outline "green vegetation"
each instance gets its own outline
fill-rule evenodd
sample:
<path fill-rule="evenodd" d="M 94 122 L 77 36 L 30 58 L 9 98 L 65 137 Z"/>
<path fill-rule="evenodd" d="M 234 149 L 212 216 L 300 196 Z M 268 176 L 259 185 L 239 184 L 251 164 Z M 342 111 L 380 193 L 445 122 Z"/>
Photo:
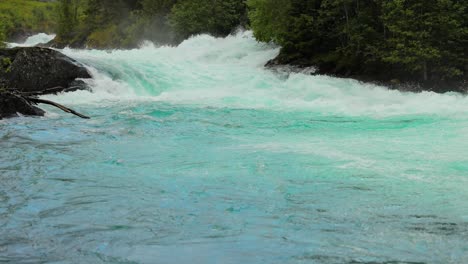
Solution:
<path fill-rule="evenodd" d="M 4 42 L 6 39 L 5 33 L 5 29 L 4 29 L 2 24 L 0 22 L 0 48 L 1 48 L 5 47 L 5 43 Z"/>
<path fill-rule="evenodd" d="M 0 44 L 1 42 L 18 34 L 23 34 L 43 32 L 53 32 L 56 26 L 55 3 L 51 2 L 43 2 L 35 0 L 2 0 L 0 3 Z"/>
<path fill-rule="evenodd" d="M 225 36 L 232 32 L 238 25 L 247 23 L 247 12 L 245 2 L 237 0 L 132 0 L 60 0 L 58 9 L 59 25 L 58 36 L 56 40 L 59 46 L 63 45 L 82 46 L 101 48 L 111 47 L 128 48 L 136 46 L 143 39 L 151 40 L 161 44 L 173 44 L 194 34 L 207 33 L 217 36 Z"/>
<path fill-rule="evenodd" d="M 284 38 L 287 30 L 287 25 L 289 18 L 289 13 L 291 9 L 291 4 L 290 0 L 250 0 L 246 2 L 250 9 L 248 14 L 251 22 L 251 26 L 254 30 L 254 34 L 257 40 L 265 42 L 275 42 L 279 44 L 286 42 Z"/>
<path fill-rule="evenodd" d="M 391 1 L 381 0 L 248 0 L 252 28 L 257 38 L 262 41 L 275 41 L 283 47 L 280 55 L 274 62 L 281 64 L 295 64 L 301 66 L 317 66 L 320 72 L 348 76 L 368 76 L 382 80 L 400 79 L 404 81 L 427 82 L 445 82 L 467 80 L 468 52 L 468 1 L 462 0 L 395 0 Z"/>
<path fill-rule="evenodd" d="M 271 0 L 95 0 L 60 0 L 59 11 L 59 26 L 57 42 L 78 47 L 84 46 L 101 48 L 114 47 L 127 48 L 136 46 L 143 38 L 163 44 L 174 43 L 196 34 L 207 33 L 217 36 L 225 36 L 240 25 L 250 27 L 259 41 L 274 42 L 282 46 L 281 52 L 274 62 L 280 64 L 294 64 L 300 66 L 317 66 L 320 72 L 345 76 L 366 76 L 374 79 L 424 82 L 457 81 L 467 78 L 468 59 L 466 55 L 468 44 L 468 1 L 459 0 Z"/>
<path fill-rule="evenodd" d="M 11 59 L 7 57 L 1 57 L 0 60 L 0 70 L 1 70 L 6 73 L 10 72 L 10 67 L 12 63 Z"/>
<path fill-rule="evenodd" d="M 179 1 L 172 9 L 170 16 L 170 20 L 175 31 L 181 36 L 185 38 L 195 34 L 204 33 L 209 33 L 215 36 L 225 36 L 232 32 L 233 29 L 240 25 L 244 21 L 246 21 L 246 7 L 244 1 L 234 0 L 198 0 L 196 1 Z"/>

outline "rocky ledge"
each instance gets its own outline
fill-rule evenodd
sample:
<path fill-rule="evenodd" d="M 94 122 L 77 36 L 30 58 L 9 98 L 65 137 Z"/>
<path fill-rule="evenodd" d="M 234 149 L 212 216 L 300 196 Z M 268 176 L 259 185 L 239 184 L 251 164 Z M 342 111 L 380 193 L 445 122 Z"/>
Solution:
<path fill-rule="evenodd" d="M 4 91 L 0 91 L 0 119 L 5 118 L 17 116 L 18 114 L 25 115 L 39 116 L 43 116 L 45 112 L 41 109 L 33 105 L 25 99 L 17 95 Z"/>
<path fill-rule="evenodd" d="M 31 101 L 32 96 L 63 92 L 81 89 L 86 89 L 86 87 L 80 79 L 92 78 L 90 74 L 84 67 L 74 60 L 57 51 L 50 49 L 38 47 L 28 47 L 24 48 L 0 49 L 0 119 L 20 115 L 34 115 L 41 116 L 45 112 L 33 105 L 38 100 Z"/>

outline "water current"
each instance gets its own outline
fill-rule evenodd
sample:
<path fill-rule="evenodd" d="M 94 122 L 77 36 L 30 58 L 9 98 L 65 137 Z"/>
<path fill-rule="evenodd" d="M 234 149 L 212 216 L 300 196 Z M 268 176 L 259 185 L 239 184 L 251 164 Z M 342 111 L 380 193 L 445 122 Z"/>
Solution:
<path fill-rule="evenodd" d="M 468 98 L 459 94 L 405 93 L 351 80 L 311 75 L 307 72 L 265 69 L 263 65 L 279 53 L 277 46 L 257 43 L 249 31 L 223 38 L 215 38 L 205 35 L 196 36 L 175 47 L 158 47 L 145 42 L 140 49 L 121 51 L 61 50 L 66 54 L 87 66 L 94 78 L 87 82 L 93 91 L 82 91 L 45 97 L 69 106 L 93 118 L 83 120 L 48 107 L 46 117 L 23 117 L 0 121 L 0 263 L 373 263 L 468 263 Z M 25 44 L 32 45 L 47 38 L 36 36 Z"/>

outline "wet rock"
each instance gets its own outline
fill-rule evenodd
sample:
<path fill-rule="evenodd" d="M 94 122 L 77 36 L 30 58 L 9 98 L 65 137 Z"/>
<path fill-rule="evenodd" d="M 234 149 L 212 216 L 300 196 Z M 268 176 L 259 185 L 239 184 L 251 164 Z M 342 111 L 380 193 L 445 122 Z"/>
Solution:
<path fill-rule="evenodd" d="M 21 115 L 42 116 L 45 112 L 34 105 L 40 100 L 34 95 L 40 95 L 63 92 L 68 92 L 87 88 L 85 84 L 81 79 L 91 78 L 91 76 L 85 68 L 77 62 L 57 51 L 50 49 L 38 47 L 21 47 L 23 48 L 4 49 L 0 49 L 0 119 Z M 59 105 L 62 110 L 64 109 L 71 113 L 71 110 Z M 51 103 L 49 102 L 38 102 L 41 103 Z"/>
<path fill-rule="evenodd" d="M 18 114 L 24 115 L 37 116 L 43 116 L 45 112 L 39 108 L 32 105 L 25 99 L 8 92 L 0 91 L 0 119 L 5 118 L 18 116 Z"/>
<path fill-rule="evenodd" d="M 92 78 L 91 76 L 85 67 L 84 67 L 74 60 L 57 51 L 50 49 L 38 47 L 26 47 L 24 48 L 0 49 L 0 84 L 3 84 L 4 88 L 18 90 L 22 92 L 37 92 L 56 87 L 63 87 L 64 90 L 72 86 L 76 79 Z"/>

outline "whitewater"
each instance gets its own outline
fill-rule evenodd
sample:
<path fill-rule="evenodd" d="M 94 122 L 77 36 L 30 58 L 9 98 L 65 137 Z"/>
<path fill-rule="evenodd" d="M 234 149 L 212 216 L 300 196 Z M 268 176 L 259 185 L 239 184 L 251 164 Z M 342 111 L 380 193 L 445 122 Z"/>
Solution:
<path fill-rule="evenodd" d="M 148 42 L 133 50 L 77 50 L 68 48 L 60 51 L 84 64 L 93 75 L 93 80 L 85 80 L 92 90 L 45 96 L 92 117 L 88 120 L 82 120 L 46 106 L 47 114 L 42 118 L 24 117 L 0 121 L 0 262 L 15 263 L 468 263 L 468 98 L 460 93 L 407 93 L 357 81 L 310 74 L 310 70 L 266 69 L 263 65 L 279 53 L 278 46 L 256 42 L 248 30 L 221 39 L 205 35 L 192 37 L 176 47 L 158 46 Z M 45 34 L 31 37 L 24 43 L 10 46 L 30 46 L 54 38 Z"/>

